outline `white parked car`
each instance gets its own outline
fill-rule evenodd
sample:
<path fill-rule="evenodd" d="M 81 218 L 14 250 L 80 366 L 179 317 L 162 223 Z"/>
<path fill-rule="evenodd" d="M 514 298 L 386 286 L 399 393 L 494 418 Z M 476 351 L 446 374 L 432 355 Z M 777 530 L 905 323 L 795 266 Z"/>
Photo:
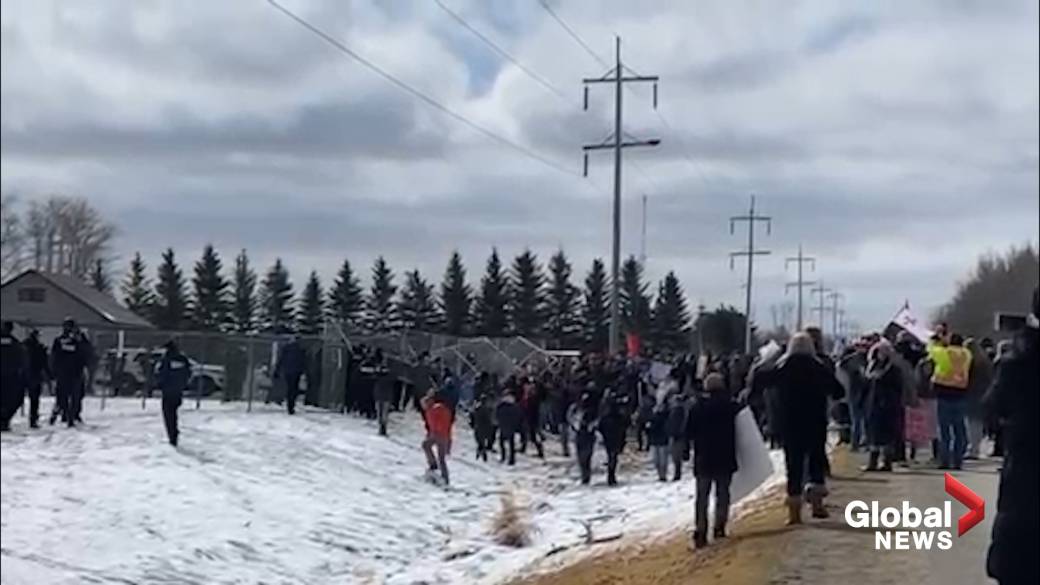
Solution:
<path fill-rule="evenodd" d="M 136 348 L 125 348 L 121 368 L 116 368 L 117 350 L 111 349 L 105 352 L 98 365 L 95 381 L 100 384 L 112 387 L 114 395 L 138 395 L 142 392 L 150 392 L 156 389 L 154 385 L 155 374 L 164 352 L 160 349 Z M 192 375 L 185 395 L 194 396 L 197 390 L 201 390 L 201 395 L 206 396 L 222 391 L 225 385 L 226 371 L 224 365 L 204 364 L 188 356 L 192 369 Z"/>

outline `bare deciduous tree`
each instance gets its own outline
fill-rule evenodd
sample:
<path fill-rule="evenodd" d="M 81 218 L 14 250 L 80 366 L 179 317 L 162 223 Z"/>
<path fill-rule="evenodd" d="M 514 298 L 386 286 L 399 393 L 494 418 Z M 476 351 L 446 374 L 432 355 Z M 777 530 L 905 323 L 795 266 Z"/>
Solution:
<path fill-rule="evenodd" d="M 16 195 L 0 195 L 0 280 L 5 281 L 17 273 L 24 267 L 26 259 L 26 243 L 25 230 L 20 216 L 15 208 L 17 201 Z"/>
<path fill-rule="evenodd" d="M 53 195 L 43 202 L 35 201 L 30 204 L 25 232 L 31 254 L 32 265 L 39 270 L 71 274 L 85 279 L 99 260 L 103 260 L 109 245 L 116 232 L 115 226 L 104 218 L 98 210 L 90 204 L 86 198 Z"/>

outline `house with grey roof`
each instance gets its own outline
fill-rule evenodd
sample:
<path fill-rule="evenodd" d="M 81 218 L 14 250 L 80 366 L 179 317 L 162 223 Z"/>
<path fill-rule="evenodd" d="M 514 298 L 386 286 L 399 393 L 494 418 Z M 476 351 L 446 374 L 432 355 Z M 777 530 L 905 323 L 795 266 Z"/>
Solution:
<path fill-rule="evenodd" d="M 151 323 L 122 306 L 110 295 L 95 289 L 74 275 L 50 273 L 29 269 L 0 286 L 0 316 L 4 320 L 10 320 L 25 326 L 57 326 L 67 317 L 74 319 L 79 326 L 93 329 L 134 330 L 155 329 Z"/>

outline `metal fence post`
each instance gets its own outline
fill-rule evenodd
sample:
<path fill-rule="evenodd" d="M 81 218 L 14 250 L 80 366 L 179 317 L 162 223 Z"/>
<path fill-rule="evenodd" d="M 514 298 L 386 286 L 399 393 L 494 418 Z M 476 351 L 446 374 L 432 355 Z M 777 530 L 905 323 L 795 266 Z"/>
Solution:
<path fill-rule="evenodd" d="M 202 340 L 200 356 L 201 358 L 199 365 L 199 374 L 197 375 L 196 392 L 196 402 L 195 406 L 196 410 L 200 409 L 201 401 L 201 397 L 204 378 L 203 372 L 206 361 L 207 338 L 202 335 Z"/>
<path fill-rule="evenodd" d="M 248 347 L 247 352 L 247 374 L 246 379 L 248 388 L 247 389 L 247 412 L 251 412 L 252 408 L 253 394 L 253 390 L 255 383 L 254 354 L 254 344 L 252 339 L 247 338 L 246 342 Z"/>

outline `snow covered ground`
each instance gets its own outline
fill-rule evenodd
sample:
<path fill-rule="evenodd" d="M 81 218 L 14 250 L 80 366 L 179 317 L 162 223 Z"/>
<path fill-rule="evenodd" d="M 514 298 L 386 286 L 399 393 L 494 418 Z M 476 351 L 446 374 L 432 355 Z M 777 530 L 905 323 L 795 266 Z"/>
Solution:
<path fill-rule="evenodd" d="M 571 460 L 560 457 L 558 443 L 548 442 L 546 462 L 519 454 L 516 468 L 476 461 L 468 427 L 457 427 L 455 452 L 450 460 L 453 486 L 446 490 L 423 479 L 422 426 L 416 414 L 394 415 L 390 438 L 378 437 L 374 423 L 310 408 L 292 418 L 271 406 L 245 413 L 243 405 L 204 402 L 200 411 L 190 402 L 181 409 L 181 447 L 174 449 L 165 444 L 158 401 L 151 401 L 143 412 L 139 400 L 110 400 L 102 413 L 97 402 L 88 400 L 84 414 L 87 424 L 73 431 L 57 425 L 28 433 L 23 419 L 15 418 L 16 432 L 3 435 L 0 463 L 1 582 L 5 584 L 140 583 L 283 583 L 490 584 L 624 543 L 666 533 L 692 524 L 693 481 L 659 484 L 644 454 L 623 460 L 620 488 L 607 489 L 601 469 L 590 488 L 579 486 Z M 497 546 L 489 536 L 489 524 L 500 507 L 501 494 L 511 492 L 528 507 L 536 532 L 533 545 L 519 550 Z M 621 541 L 586 547 L 587 526 L 595 539 L 622 533 Z M 778 481 L 783 468 L 778 452 L 773 454 L 776 471 L 767 483 Z M 601 466 L 604 455 L 597 449 L 596 464 Z"/>

